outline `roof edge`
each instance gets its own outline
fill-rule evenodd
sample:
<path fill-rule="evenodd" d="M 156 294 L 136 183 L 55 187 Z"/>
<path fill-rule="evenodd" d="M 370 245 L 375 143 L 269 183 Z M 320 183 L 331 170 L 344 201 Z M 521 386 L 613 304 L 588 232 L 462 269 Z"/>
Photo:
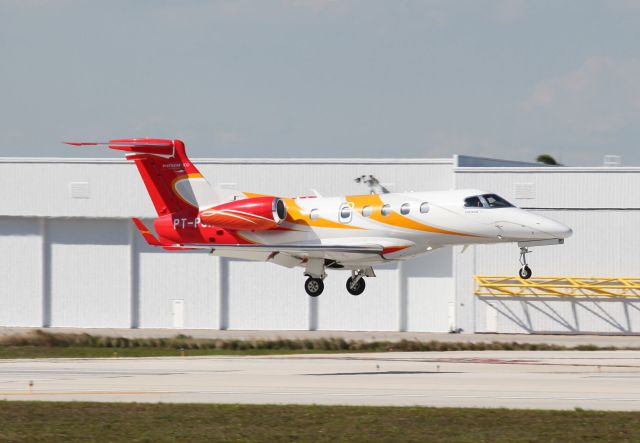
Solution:
<path fill-rule="evenodd" d="M 448 158 L 343 158 L 235 158 L 192 158 L 192 162 L 200 164 L 445 164 L 454 165 L 454 158 Z M 92 164 L 132 164 L 128 160 L 117 158 L 76 158 L 54 157 L 0 157 L 0 163 L 54 163 L 59 164 L 71 163 Z"/>

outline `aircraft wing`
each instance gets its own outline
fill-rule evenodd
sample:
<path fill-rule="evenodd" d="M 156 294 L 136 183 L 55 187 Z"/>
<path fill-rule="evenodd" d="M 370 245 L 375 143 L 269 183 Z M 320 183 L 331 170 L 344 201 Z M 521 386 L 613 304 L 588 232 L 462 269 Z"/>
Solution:
<path fill-rule="evenodd" d="M 210 244 L 189 244 L 188 248 L 207 249 L 214 251 L 237 251 L 260 252 L 278 252 L 310 254 L 335 253 L 381 254 L 384 248 L 380 245 L 358 245 L 354 246 L 342 245 L 321 245 L 315 244 L 311 245 L 297 244 L 264 245 L 252 244 L 222 245 Z"/>
<path fill-rule="evenodd" d="M 299 244 L 265 245 L 257 245 L 253 244 L 247 245 L 187 245 L 191 248 L 209 249 L 210 254 L 223 257 L 243 259 L 247 260 L 272 262 L 285 267 L 293 267 L 301 265 L 311 258 L 317 258 L 334 261 L 336 263 L 366 259 L 373 256 L 380 256 L 383 252 L 383 247 L 379 245 L 320 245 L 316 244 L 310 245 Z"/>

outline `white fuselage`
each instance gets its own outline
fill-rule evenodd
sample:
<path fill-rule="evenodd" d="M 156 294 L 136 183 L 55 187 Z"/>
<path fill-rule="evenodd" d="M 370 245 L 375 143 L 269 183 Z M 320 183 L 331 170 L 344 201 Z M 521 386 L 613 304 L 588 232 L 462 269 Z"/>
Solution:
<path fill-rule="evenodd" d="M 488 192 L 477 190 L 456 190 L 450 191 L 398 193 L 337 197 L 305 197 L 286 200 L 289 214 L 281 229 L 268 231 L 242 232 L 242 236 L 253 242 L 263 244 L 354 245 L 378 244 L 384 247 L 384 252 L 379 256 L 347 257 L 336 253 L 334 258 L 347 267 L 384 262 L 388 260 L 406 259 L 444 246 L 457 245 L 521 242 L 560 239 L 570 236 L 572 232 L 569 227 L 550 219 L 510 205 L 503 200 L 507 207 L 491 206 L 483 196 L 499 197 Z M 479 204 L 475 198 L 481 196 Z"/>

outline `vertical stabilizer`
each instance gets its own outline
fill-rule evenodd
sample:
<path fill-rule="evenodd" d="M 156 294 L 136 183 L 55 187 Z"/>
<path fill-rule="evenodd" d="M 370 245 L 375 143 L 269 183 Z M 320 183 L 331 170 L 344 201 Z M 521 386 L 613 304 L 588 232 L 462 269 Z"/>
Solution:
<path fill-rule="evenodd" d="M 224 203 L 228 200 L 224 197 L 229 193 L 221 189 L 214 189 L 192 163 L 186 155 L 184 143 L 180 140 L 152 139 L 117 139 L 104 143 L 66 142 L 75 146 L 92 146 L 106 144 L 109 148 L 128 152 L 126 158 L 135 162 L 158 215 L 164 215 L 177 212 L 186 213 L 196 213 L 201 209 Z"/>

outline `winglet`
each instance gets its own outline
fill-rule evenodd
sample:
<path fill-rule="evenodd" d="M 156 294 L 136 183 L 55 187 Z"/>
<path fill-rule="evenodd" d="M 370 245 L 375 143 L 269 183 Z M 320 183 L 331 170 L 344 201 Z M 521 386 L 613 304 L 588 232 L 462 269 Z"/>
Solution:
<path fill-rule="evenodd" d="M 94 146 L 105 145 L 108 143 L 100 142 L 72 142 L 66 141 L 62 143 L 69 145 L 78 147 L 87 146 Z"/>
<path fill-rule="evenodd" d="M 164 246 L 160 242 L 149 230 L 140 219 L 136 218 L 132 218 L 132 220 L 143 237 L 149 245 L 154 246 Z"/>

